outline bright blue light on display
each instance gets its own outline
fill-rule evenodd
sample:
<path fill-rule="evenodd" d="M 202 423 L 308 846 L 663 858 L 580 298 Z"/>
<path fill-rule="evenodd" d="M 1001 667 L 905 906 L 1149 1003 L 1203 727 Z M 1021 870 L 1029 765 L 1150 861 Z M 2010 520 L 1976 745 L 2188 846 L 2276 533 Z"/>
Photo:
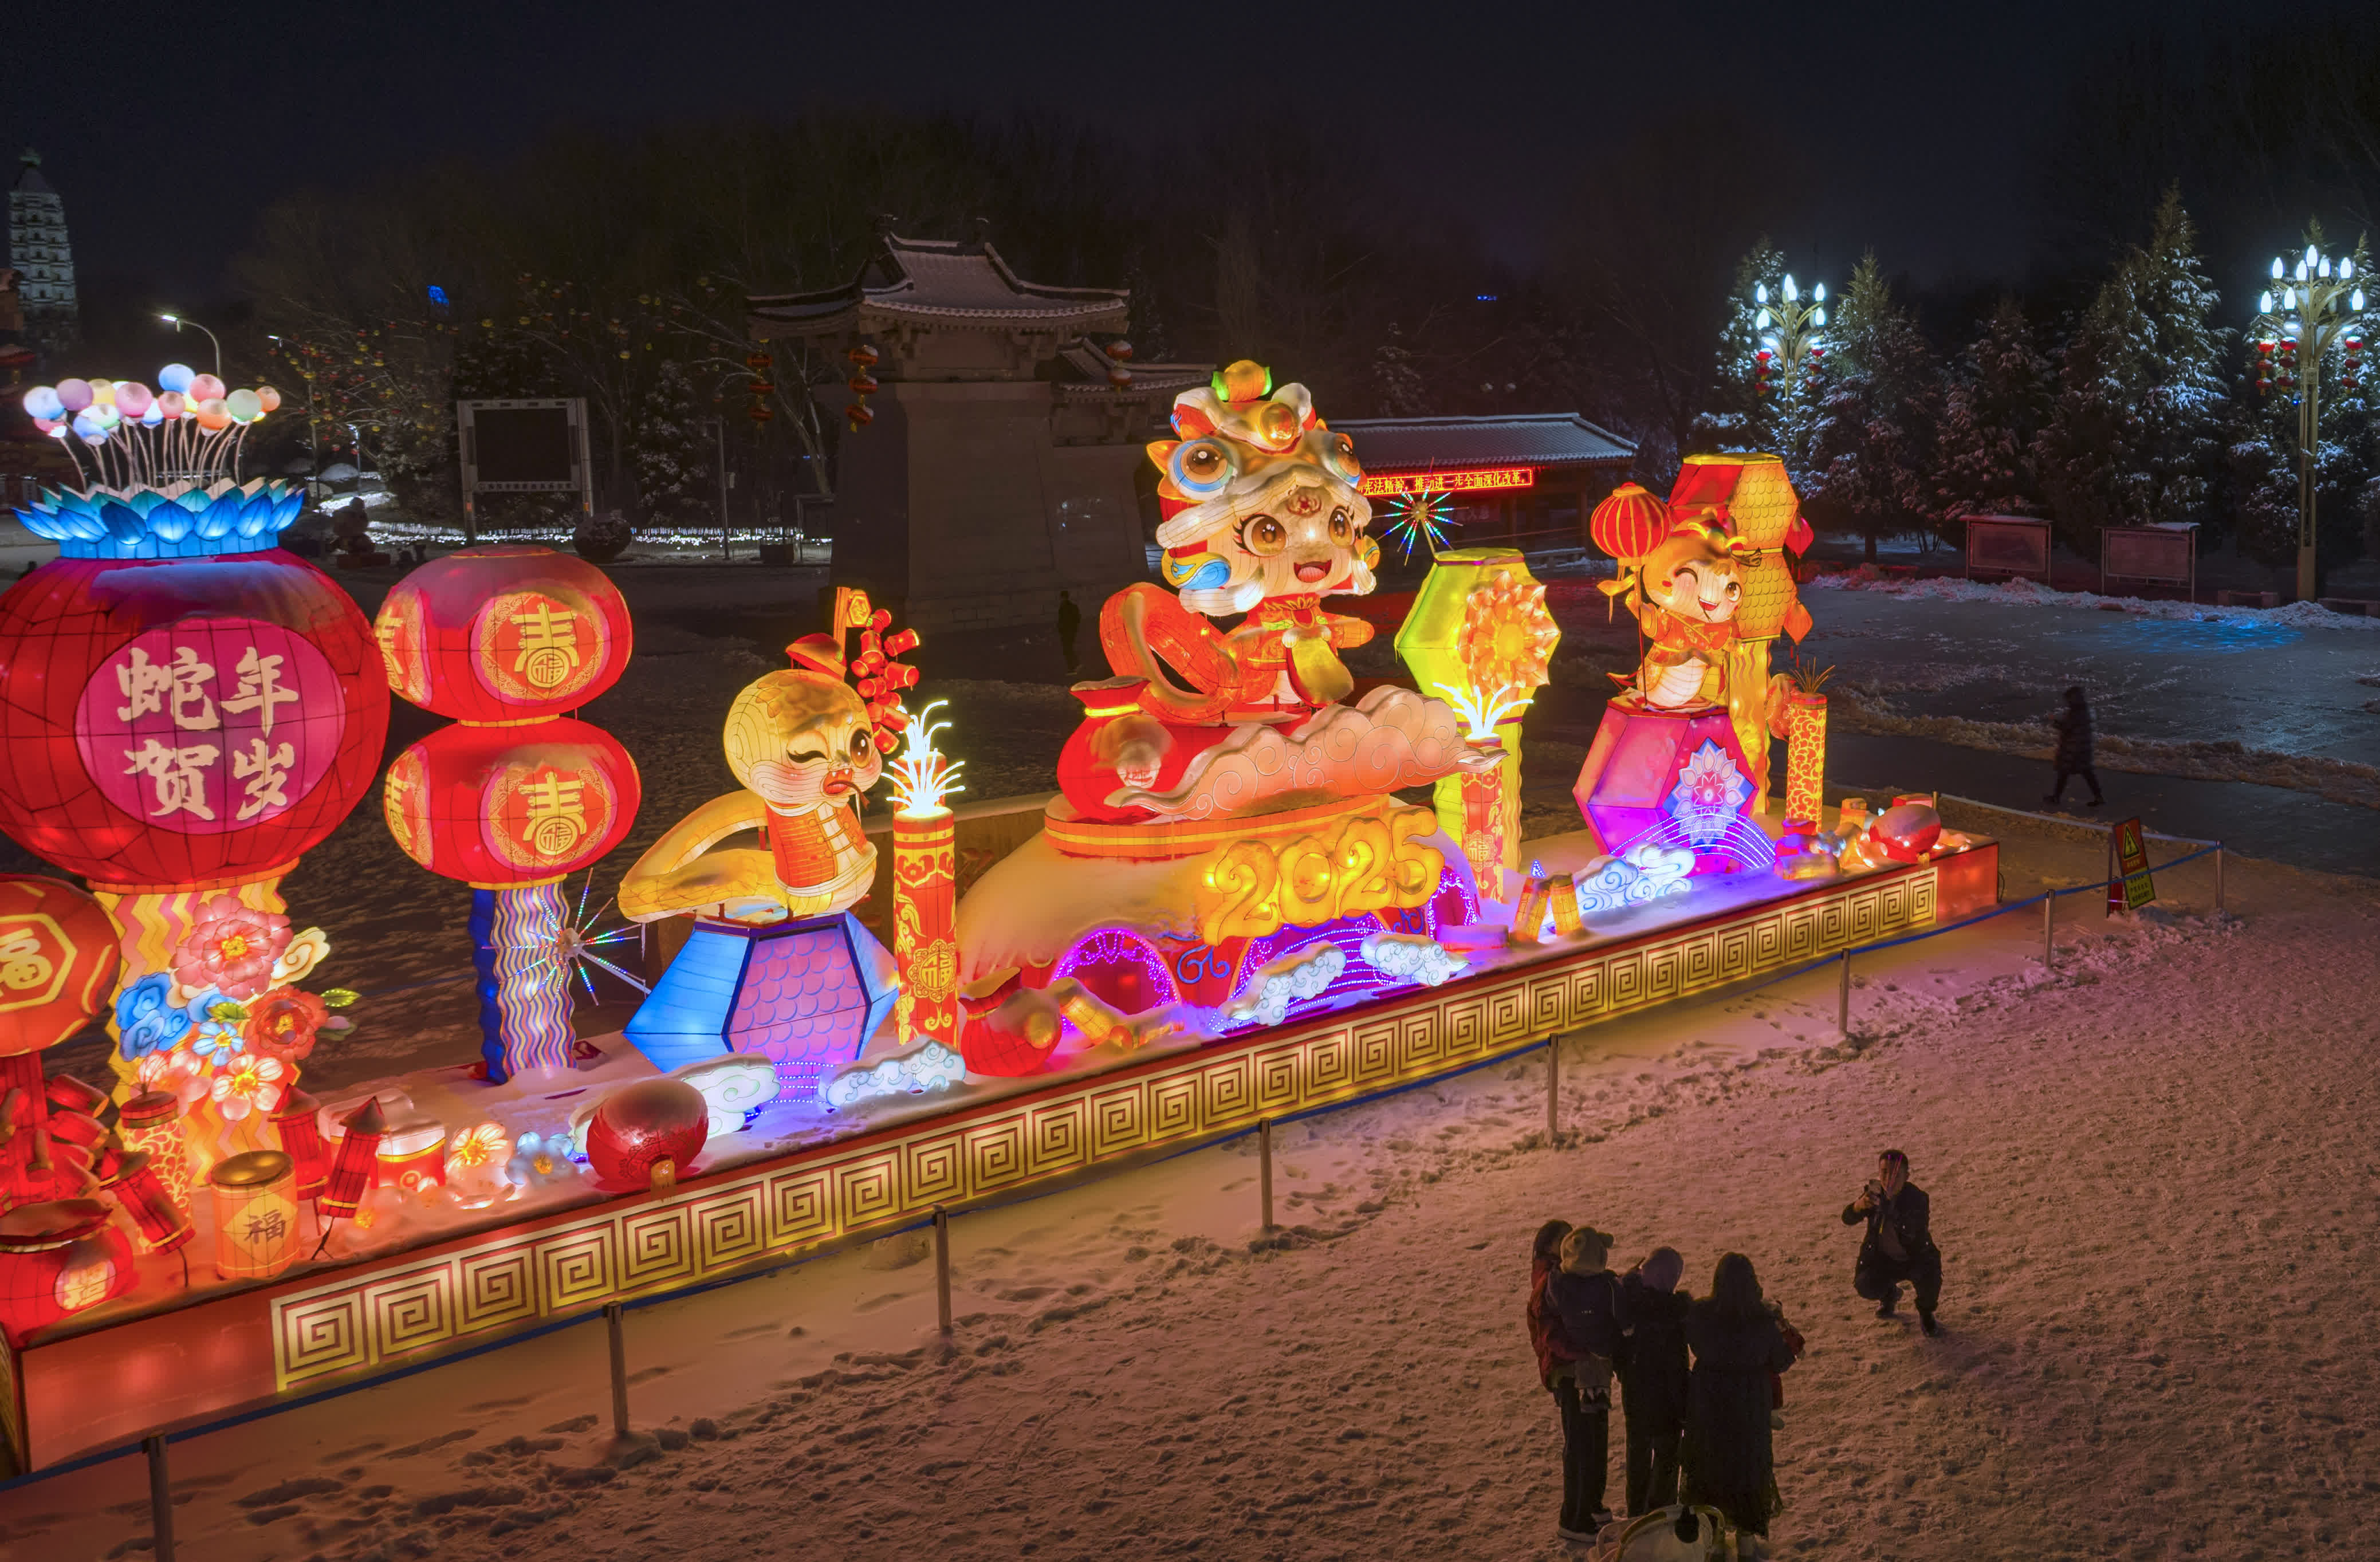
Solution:
<path fill-rule="evenodd" d="M 449 308 L 449 298 L 444 289 L 439 285 L 428 285 L 427 293 L 430 302 L 440 309 Z"/>

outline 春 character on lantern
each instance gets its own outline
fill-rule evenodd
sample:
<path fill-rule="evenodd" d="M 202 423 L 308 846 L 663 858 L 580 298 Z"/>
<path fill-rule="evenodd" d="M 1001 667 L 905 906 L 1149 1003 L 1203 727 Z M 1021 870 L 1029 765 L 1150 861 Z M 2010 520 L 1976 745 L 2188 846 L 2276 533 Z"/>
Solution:
<path fill-rule="evenodd" d="M 625 1032 L 650 1059 L 667 1070 L 724 1050 L 757 1051 L 775 1062 L 784 1099 L 809 1098 L 824 1071 L 854 1059 L 898 996 L 894 961 L 849 914 L 872 883 L 878 855 L 859 823 L 860 799 L 884 774 L 886 754 L 910 721 L 897 699 L 917 675 L 892 660 L 917 644 L 914 632 L 889 633 L 890 613 L 870 608 L 864 594 L 845 587 L 837 593 L 834 636 L 808 636 L 787 648 L 795 666 L 762 676 L 737 695 L 723 728 L 725 757 L 744 789 L 712 800 L 664 832 L 622 880 L 621 913 L 638 923 L 693 912 L 698 926 Z M 845 662 L 844 635 L 860 631 L 861 653 Z M 759 846 L 721 846 L 733 836 L 757 830 Z"/>

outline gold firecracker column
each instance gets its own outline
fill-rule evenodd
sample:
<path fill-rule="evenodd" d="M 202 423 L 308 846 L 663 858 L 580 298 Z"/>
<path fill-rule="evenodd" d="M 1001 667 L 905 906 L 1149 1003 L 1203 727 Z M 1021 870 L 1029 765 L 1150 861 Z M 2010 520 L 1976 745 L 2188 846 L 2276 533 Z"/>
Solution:
<path fill-rule="evenodd" d="M 215 1165 L 210 1175 L 216 1218 L 216 1273 L 225 1279 L 272 1277 L 288 1268 L 297 1259 L 299 1236 L 294 1158 L 281 1151 L 251 1151 L 229 1156 Z"/>
<path fill-rule="evenodd" d="M 1828 698 L 1824 695 L 1796 690 L 1788 693 L 1788 768 L 1785 804 L 1786 820 L 1817 826 L 1822 817 Z"/>
<path fill-rule="evenodd" d="M 1502 762 L 1501 745 L 1496 742 L 1477 743 L 1474 745 L 1500 759 L 1493 769 L 1457 776 L 1463 816 L 1459 839 L 1483 900 L 1501 902 L 1506 899 L 1505 874 L 1519 835 L 1512 821 L 1512 809 L 1506 794 L 1507 775 L 1512 767 Z"/>
<path fill-rule="evenodd" d="M 894 953 L 902 983 L 895 1021 L 905 1043 L 928 1036 L 953 1048 L 958 1045 L 957 950 L 953 930 L 954 908 L 954 817 L 949 809 L 938 806 L 923 811 L 898 810 L 893 819 Z"/>

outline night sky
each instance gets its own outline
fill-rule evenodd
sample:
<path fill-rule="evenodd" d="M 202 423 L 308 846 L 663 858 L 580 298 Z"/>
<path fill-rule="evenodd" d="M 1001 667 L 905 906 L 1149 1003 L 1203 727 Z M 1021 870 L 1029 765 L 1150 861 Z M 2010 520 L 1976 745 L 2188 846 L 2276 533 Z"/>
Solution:
<path fill-rule="evenodd" d="M 621 127 L 869 102 L 913 109 L 1039 107 L 1148 136 L 1194 115 L 1260 137 L 1276 117 L 1302 117 L 1435 188 L 1514 262 L 1536 258 L 1548 204 L 1652 106 L 1701 97 L 1735 103 L 1773 127 L 1779 156 L 1802 160 L 1812 198 L 1782 244 L 1830 272 L 1845 271 L 1866 245 L 1918 282 L 2018 278 L 2037 248 L 2028 170 L 2039 132 L 2092 51 L 2131 31 L 2253 14 L 2204 0 L 1995 0 L 1994 5 L 1717 6 L 1094 6 L 1063 8 L 903 0 L 857 5 L 415 4 L 22 8 L 6 25 L 8 91 L 0 102 L 0 147 L 37 147 L 62 194 L 85 276 L 182 306 L 226 297 L 225 264 L 271 200 L 308 186 L 344 190 L 418 162 L 455 154 L 501 158 L 558 123 Z"/>

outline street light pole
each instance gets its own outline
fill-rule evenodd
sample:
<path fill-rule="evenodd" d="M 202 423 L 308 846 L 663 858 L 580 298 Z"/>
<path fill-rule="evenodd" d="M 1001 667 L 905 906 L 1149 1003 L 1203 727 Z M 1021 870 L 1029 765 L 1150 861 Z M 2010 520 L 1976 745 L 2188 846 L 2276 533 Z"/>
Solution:
<path fill-rule="evenodd" d="M 164 313 L 158 316 L 162 321 L 173 324 L 178 334 L 185 326 L 198 329 L 208 335 L 213 345 L 215 379 L 221 380 L 223 366 L 221 343 L 213 332 L 200 323 L 171 313 Z"/>
<path fill-rule="evenodd" d="M 2287 388 L 2295 387 L 2298 415 L 2299 512 L 2297 599 L 2314 600 L 2318 595 L 2316 464 L 2320 446 L 2322 369 L 2333 346 L 2344 346 L 2350 376 L 2362 345 L 2361 329 L 2367 300 L 2358 279 L 2362 251 L 2334 262 L 2311 243 L 2291 269 L 2277 257 L 2269 272 L 2280 293 L 2264 292 L 2252 329 L 2258 336 L 2257 388 L 2265 391 L 2277 360 Z"/>
<path fill-rule="evenodd" d="M 1778 294 L 1772 295 L 1765 283 L 1755 284 L 1754 298 L 1758 345 L 1755 350 L 1755 396 L 1770 394 L 1769 375 L 1781 375 L 1784 382 L 1779 389 L 1788 401 L 1808 394 L 1809 380 L 1824 352 L 1825 344 L 1820 333 L 1828 321 L 1826 285 L 1817 283 L 1805 298 L 1791 274 L 1784 274 Z"/>

